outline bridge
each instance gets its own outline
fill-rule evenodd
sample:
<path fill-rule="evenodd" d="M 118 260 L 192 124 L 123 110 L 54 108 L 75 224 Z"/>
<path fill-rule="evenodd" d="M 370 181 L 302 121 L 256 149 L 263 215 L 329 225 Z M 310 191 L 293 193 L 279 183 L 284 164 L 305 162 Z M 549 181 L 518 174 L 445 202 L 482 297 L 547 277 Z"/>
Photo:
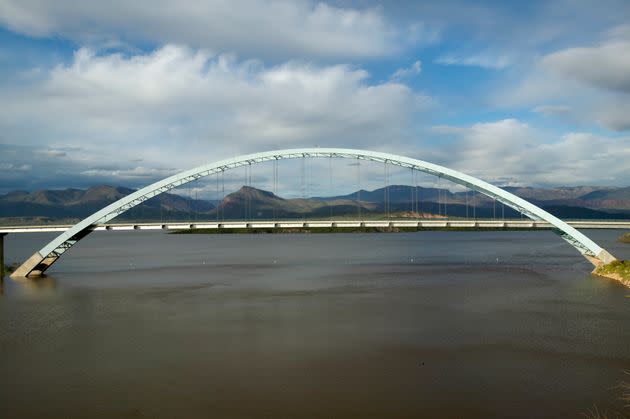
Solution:
<path fill-rule="evenodd" d="M 14 278 L 40 276 L 67 251 L 87 235 L 100 229 L 107 230 L 109 221 L 128 210 L 153 197 L 177 187 L 207 176 L 223 173 L 233 169 L 271 161 L 275 163 L 274 174 L 277 173 L 277 162 L 281 160 L 315 158 L 336 158 L 371 161 L 384 164 L 386 176 L 389 165 L 396 166 L 436 176 L 481 193 L 519 212 L 536 223 L 543 222 L 572 246 L 595 266 L 616 260 L 612 255 L 574 227 L 540 208 L 521 198 L 485 181 L 445 167 L 417 159 L 386 153 L 363 150 L 334 148 L 304 148 L 272 151 L 238 156 L 194 168 L 166 178 L 138 190 L 94 213 L 78 223 L 65 229 L 61 234 L 30 257 L 10 276 Z M 130 229 L 143 229 L 141 224 L 134 224 Z M 163 228 L 160 223 L 150 228 L 157 229 Z M 190 223 L 188 228 L 201 228 L 196 223 L 194 227 Z M 359 226 L 362 222 L 366 228 L 368 222 L 359 221 Z"/>

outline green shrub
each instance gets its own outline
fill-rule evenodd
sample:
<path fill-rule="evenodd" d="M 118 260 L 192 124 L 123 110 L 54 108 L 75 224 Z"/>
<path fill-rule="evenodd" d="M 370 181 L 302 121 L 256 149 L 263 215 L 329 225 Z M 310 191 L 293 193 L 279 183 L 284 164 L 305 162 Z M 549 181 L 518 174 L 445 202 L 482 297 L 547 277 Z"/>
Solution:
<path fill-rule="evenodd" d="M 599 274 L 615 274 L 620 275 L 623 279 L 630 280 L 630 261 L 623 261 L 617 260 L 610 263 L 600 266 L 596 268 L 595 272 Z"/>

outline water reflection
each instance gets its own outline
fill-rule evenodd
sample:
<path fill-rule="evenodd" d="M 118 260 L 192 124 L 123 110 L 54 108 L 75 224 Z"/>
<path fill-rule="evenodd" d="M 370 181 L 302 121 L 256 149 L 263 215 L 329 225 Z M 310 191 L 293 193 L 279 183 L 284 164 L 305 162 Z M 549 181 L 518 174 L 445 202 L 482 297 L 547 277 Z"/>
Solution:
<path fill-rule="evenodd" d="M 10 295 L 30 297 L 46 297 L 54 295 L 57 293 L 57 282 L 54 277 L 46 276 L 35 278 L 14 278 L 6 277 L 0 281 L 0 295 Z"/>

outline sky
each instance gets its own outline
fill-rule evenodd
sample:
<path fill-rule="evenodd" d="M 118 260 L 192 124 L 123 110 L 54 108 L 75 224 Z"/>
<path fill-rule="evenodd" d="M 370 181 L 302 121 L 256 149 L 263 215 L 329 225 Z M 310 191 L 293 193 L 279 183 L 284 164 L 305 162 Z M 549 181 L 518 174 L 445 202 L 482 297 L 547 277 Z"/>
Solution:
<path fill-rule="evenodd" d="M 0 191 L 82 187 L 104 184 L 138 187 L 185 169 L 243 153 L 308 146 L 358 148 L 394 153 L 441 164 L 501 185 L 564 186 L 586 185 L 630 186 L 630 0 L 466 1 L 462 0 L 416 1 L 199 0 L 74 1 L 70 0 L 0 0 Z M 347 164 L 340 176 L 352 177 L 353 169 Z M 376 176 L 377 169 L 366 168 L 365 177 Z"/>

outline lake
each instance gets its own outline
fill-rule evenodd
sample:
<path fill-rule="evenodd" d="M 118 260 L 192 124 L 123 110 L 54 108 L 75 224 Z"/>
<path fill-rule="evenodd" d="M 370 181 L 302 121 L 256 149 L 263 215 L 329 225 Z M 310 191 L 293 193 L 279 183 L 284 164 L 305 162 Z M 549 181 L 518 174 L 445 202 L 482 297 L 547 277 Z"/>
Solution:
<path fill-rule="evenodd" d="M 613 281 L 590 276 L 591 266 L 570 246 L 550 231 L 492 232 L 425 231 L 416 233 L 372 234 L 177 235 L 158 232 L 97 232 L 87 237 L 54 266 L 44 280 L 21 282 L 4 279 L 0 299 L 0 418 L 123 418 L 376 417 L 483 418 L 579 417 L 595 407 L 601 412 L 626 412 L 618 384 L 630 380 L 630 315 L 630 290 Z M 5 237 L 6 262 L 23 260 L 55 235 L 32 233 Z M 586 234 L 619 258 L 630 258 L 630 246 L 615 242 L 621 231 L 586 230 Z"/>

